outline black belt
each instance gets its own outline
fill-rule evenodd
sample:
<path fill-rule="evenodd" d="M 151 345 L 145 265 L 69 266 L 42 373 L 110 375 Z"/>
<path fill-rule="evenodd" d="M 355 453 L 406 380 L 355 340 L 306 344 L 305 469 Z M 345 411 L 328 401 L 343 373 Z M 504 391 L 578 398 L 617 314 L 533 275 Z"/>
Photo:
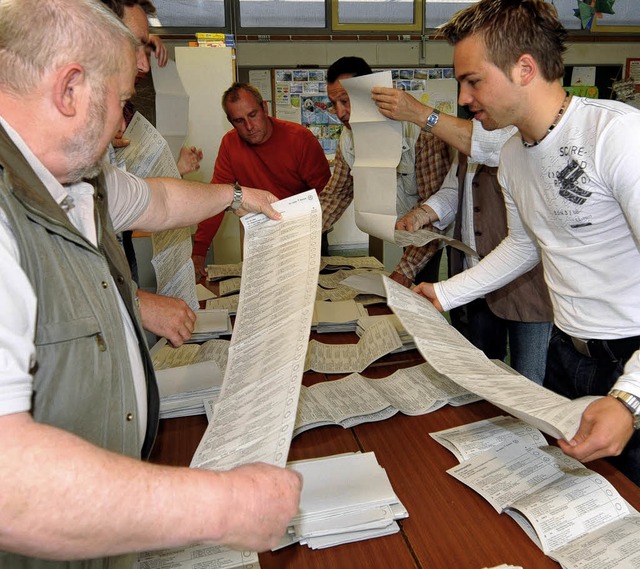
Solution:
<path fill-rule="evenodd" d="M 587 340 L 571 336 L 556 328 L 560 334 L 570 342 L 576 351 L 585 356 L 596 359 L 611 361 L 622 361 L 626 362 L 636 350 L 640 349 L 640 336 L 608 340 L 592 339 Z"/>

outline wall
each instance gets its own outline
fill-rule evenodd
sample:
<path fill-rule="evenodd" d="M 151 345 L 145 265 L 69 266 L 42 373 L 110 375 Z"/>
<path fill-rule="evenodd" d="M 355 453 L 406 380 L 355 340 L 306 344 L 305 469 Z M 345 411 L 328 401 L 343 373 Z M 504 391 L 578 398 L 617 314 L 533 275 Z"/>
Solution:
<path fill-rule="evenodd" d="M 422 42 L 384 41 L 297 41 L 240 42 L 237 47 L 237 59 L 239 68 L 280 67 L 314 65 L 327 66 L 340 57 L 347 55 L 354 55 L 362 57 L 372 66 L 404 66 L 435 65 L 452 66 L 452 47 L 442 40 L 427 40 L 424 46 Z M 598 42 L 590 41 L 569 43 L 565 59 L 566 65 L 611 64 L 619 64 L 624 65 L 626 57 L 640 57 L 640 36 L 637 42 L 614 42 L 608 41 Z"/>
<path fill-rule="evenodd" d="M 453 50 L 444 40 L 409 41 L 387 40 L 364 40 L 350 41 L 336 36 L 332 41 L 309 40 L 265 41 L 238 41 L 236 52 L 239 79 L 245 80 L 249 69 L 316 66 L 327 67 L 341 56 L 352 55 L 363 57 L 372 66 L 404 67 L 429 66 L 452 66 Z M 597 37 L 586 35 L 569 44 L 565 59 L 567 65 L 624 65 L 627 57 L 640 57 L 640 36 L 634 41 L 612 41 L 611 36 Z M 349 248 L 366 246 L 366 236 L 356 228 L 353 222 L 353 213 L 351 209 L 329 237 L 332 248 Z M 168 46 L 185 45 L 188 40 L 178 42 L 167 41 Z M 385 247 L 385 257 L 395 258 L 396 254 Z"/>

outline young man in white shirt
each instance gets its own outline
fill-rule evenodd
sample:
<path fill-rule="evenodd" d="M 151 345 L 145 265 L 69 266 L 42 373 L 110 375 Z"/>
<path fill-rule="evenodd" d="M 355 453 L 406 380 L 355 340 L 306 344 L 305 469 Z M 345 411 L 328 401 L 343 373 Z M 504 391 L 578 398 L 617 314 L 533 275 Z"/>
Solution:
<path fill-rule="evenodd" d="M 552 5 L 540 0 L 483 0 L 458 13 L 441 31 L 454 47 L 455 74 L 460 84 L 459 104 L 466 105 L 487 130 L 515 125 L 521 132 L 503 147 L 498 178 L 505 192 L 509 231 L 507 238 L 475 267 L 445 282 L 419 285 L 416 290 L 445 311 L 468 302 L 518 277 L 541 259 L 553 303 L 555 327 L 550 344 L 545 385 L 566 396 L 607 395 L 587 407 L 578 432 L 572 441 L 558 441 L 563 451 L 582 461 L 622 454 L 615 464 L 629 477 L 640 484 L 640 439 L 634 428 L 640 427 L 640 241 L 640 112 L 622 103 L 569 97 L 561 85 L 566 34 Z"/>

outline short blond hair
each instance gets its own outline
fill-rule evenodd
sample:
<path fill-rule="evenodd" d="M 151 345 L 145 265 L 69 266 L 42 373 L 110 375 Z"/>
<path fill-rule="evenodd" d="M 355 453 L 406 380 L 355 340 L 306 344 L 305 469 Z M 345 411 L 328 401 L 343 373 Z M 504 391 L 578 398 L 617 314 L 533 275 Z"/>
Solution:
<path fill-rule="evenodd" d="M 452 19 L 441 28 L 439 34 L 444 36 L 452 46 L 469 36 L 477 34 L 484 42 L 489 60 L 507 75 L 520 56 L 526 53 L 535 58 L 544 80 L 553 81 L 564 76 L 563 55 L 566 49 L 567 32 L 559 20 L 555 6 L 542 0 L 481 0 L 473 5 L 455 14 Z"/>

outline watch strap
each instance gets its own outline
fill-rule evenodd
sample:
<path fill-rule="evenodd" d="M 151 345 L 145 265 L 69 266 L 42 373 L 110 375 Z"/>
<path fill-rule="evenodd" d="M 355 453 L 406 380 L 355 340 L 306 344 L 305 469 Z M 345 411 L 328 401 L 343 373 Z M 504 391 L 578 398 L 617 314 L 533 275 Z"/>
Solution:
<path fill-rule="evenodd" d="M 432 128 L 435 127 L 439 120 L 440 112 L 438 109 L 434 109 L 428 117 L 426 122 L 423 128 L 427 133 L 431 132 Z"/>
<path fill-rule="evenodd" d="M 613 389 L 609 391 L 608 395 L 617 399 L 632 413 L 634 421 L 634 429 L 640 429 L 640 398 L 634 395 L 624 391 L 616 389 Z"/>
<path fill-rule="evenodd" d="M 230 205 L 227 209 L 227 211 L 235 212 L 241 207 L 243 199 L 243 195 L 242 188 L 238 182 L 233 183 L 233 199 Z"/>

